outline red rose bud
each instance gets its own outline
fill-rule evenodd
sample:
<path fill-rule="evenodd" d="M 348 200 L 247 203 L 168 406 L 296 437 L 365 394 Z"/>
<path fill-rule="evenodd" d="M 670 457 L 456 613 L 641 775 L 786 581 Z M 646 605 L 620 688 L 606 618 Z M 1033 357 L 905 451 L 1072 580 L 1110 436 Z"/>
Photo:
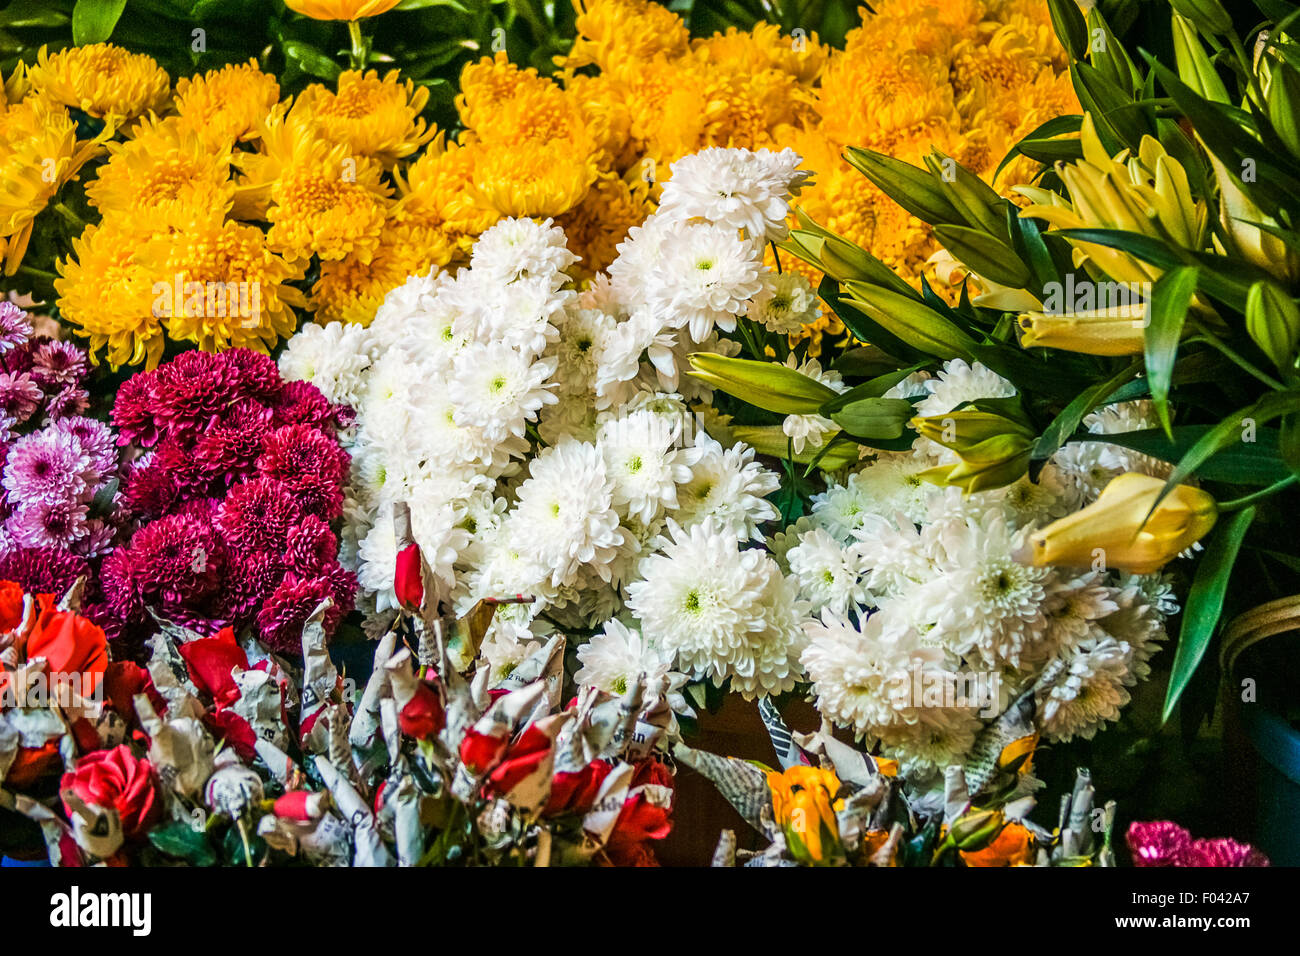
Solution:
<path fill-rule="evenodd" d="M 542 815 L 549 817 L 565 814 L 581 814 L 587 812 L 593 804 L 602 784 L 612 769 L 611 765 L 601 760 L 595 760 L 577 772 L 560 772 L 552 778 L 550 797 Z"/>
<path fill-rule="evenodd" d="M 400 604 L 409 610 L 417 610 L 422 607 L 424 593 L 420 552 L 417 544 L 412 543 L 400 551 L 397 556 L 394 585 L 396 596 Z"/>
<path fill-rule="evenodd" d="M 417 677 L 412 669 L 410 651 L 404 648 L 383 665 L 388 672 L 394 699 L 398 707 L 399 725 L 402 732 L 417 739 L 426 739 L 439 733 L 445 726 L 445 714 L 441 700 L 433 685 Z"/>
<path fill-rule="evenodd" d="M 20 585 L 4 579 L 0 584 L 0 633 L 6 633 L 15 630 L 22 623 L 24 606 L 24 593 Z"/>
<path fill-rule="evenodd" d="M 549 755 L 552 745 L 552 739 L 534 723 L 526 729 L 517 742 L 510 746 L 500 763 L 490 773 L 488 781 L 490 789 L 500 795 L 508 795 L 514 788 L 536 772 Z"/>
<path fill-rule="evenodd" d="M 477 776 L 496 766 L 506 752 L 508 745 L 508 739 L 505 735 L 497 736 L 484 734 L 471 729 L 466 734 L 462 741 L 459 754 L 462 763 L 472 775 Z"/>
<path fill-rule="evenodd" d="M 218 707 L 228 706 L 240 698 L 239 689 L 232 675 L 233 668 L 238 667 L 242 670 L 247 670 L 249 665 L 244 651 L 232 639 L 226 640 L 219 634 L 214 637 L 197 639 L 180 645 L 178 649 L 189 669 L 192 680 L 198 689 L 209 693 Z"/>
<path fill-rule="evenodd" d="M 327 795 L 323 792 L 299 791 L 290 791 L 278 798 L 273 805 L 273 812 L 278 817 L 301 822 L 308 822 L 321 819 L 327 807 Z"/>
<path fill-rule="evenodd" d="M 163 713 L 166 709 L 166 702 L 157 691 L 147 670 L 133 662 L 125 661 L 113 661 L 108 664 L 103 677 L 104 696 L 109 706 L 129 725 L 135 723 L 136 717 L 134 698 L 137 694 L 145 694 L 153 705 L 156 712 Z"/>

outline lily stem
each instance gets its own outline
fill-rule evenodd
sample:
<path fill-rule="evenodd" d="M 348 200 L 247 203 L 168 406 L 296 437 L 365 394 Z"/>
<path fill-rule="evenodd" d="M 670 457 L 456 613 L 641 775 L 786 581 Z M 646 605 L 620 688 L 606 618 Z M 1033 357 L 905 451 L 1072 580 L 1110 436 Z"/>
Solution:
<path fill-rule="evenodd" d="M 1257 492 L 1235 499 L 1220 503 L 1217 509 L 1222 513 L 1226 513 L 1236 511 L 1253 504 L 1257 501 L 1270 496 L 1300 481 L 1300 476 L 1291 475 Z"/>

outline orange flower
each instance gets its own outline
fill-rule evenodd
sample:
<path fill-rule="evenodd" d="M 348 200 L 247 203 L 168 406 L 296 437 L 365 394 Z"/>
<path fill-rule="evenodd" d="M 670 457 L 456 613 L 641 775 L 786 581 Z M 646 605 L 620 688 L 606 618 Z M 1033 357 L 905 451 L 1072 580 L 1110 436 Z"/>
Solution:
<path fill-rule="evenodd" d="M 959 851 L 961 858 L 968 867 L 1000 867 L 1030 865 L 1033 859 L 1034 851 L 1031 833 L 1020 823 L 1013 822 L 1006 825 L 988 846 L 976 851 Z"/>
<path fill-rule="evenodd" d="M 390 10 L 397 5 L 400 0 L 285 0 L 286 6 L 292 10 L 318 20 L 344 20 L 351 21 L 379 15 Z"/>

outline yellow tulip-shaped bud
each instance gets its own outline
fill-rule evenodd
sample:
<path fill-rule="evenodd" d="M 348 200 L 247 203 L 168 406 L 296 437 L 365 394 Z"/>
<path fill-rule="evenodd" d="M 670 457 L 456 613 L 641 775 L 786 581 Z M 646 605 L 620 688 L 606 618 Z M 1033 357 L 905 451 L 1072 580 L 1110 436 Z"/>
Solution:
<path fill-rule="evenodd" d="M 1025 312 L 1018 317 L 1022 347 L 1048 347 L 1094 355 L 1118 356 L 1140 354 L 1144 351 L 1146 319 L 1146 303 L 1134 302 L 1126 305 L 1066 313 Z"/>
<path fill-rule="evenodd" d="M 780 773 L 774 771 L 766 774 L 773 803 L 774 821 L 785 830 L 787 845 L 793 857 L 803 863 L 819 864 L 833 862 L 841 853 L 838 826 L 834 811 L 837 804 L 842 807 L 842 802 L 834 799 L 841 785 L 833 771 L 797 765 Z"/>
<path fill-rule="evenodd" d="M 285 5 L 292 10 L 318 20 L 332 20 L 351 21 L 376 16 L 388 11 L 396 6 L 401 0 L 285 0 Z"/>
<path fill-rule="evenodd" d="M 1130 471 L 1111 480 L 1094 503 L 1029 535 L 1025 553 L 1017 553 L 1017 559 L 1036 566 L 1053 565 L 1078 566 L 1096 565 L 1143 574 L 1155 572 L 1208 533 L 1217 519 L 1215 498 L 1202 490 L 1180 483 L 1155 505 L 1166 482 L 1158 478 Z"/>

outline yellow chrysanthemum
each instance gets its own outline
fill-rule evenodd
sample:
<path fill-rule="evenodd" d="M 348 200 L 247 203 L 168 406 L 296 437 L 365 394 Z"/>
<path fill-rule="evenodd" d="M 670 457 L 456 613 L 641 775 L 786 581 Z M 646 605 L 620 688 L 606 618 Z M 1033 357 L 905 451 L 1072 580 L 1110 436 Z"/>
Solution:
<path fill-rule="evenodd" d="M 30 68 L 29 77 L 33 89 L 48 98 L 96 117 L 115 122 L 132 119 L 149 111 L 160 112 L 170 96 L 170 82 L 167 74 L 149 55 L 133 53 L 111 44 L 100 43 L 78 47 L 71 47 L 50 56 L 44 46 L 38 53 L 36 64 Z"/>
<path fill-rule="evenodd" d="M 290 260 L 307 260 L 314 254 L 323 260 L 341 259 L 354 254 L 366 262 L 379 244 L 379 235 L 386 218 L 391 190 L 382 182 L 380 165 L 376 161 L 350 155 L 345 147 L 329 147 L 318 143 L 319 148 L 285 168 L 270 189 L 271 204 L 266 217 L 272 226 L 266 238 L 270 247 Z"/>
<path fill-rule="evenodd" d="M 220 351 L 235 347 L 246 347 L 265 352 L 294 332 L 297 323 L 293 308 L 306 304 L 301 292 L 287 283 L 303 278 L 301 269 L 273 252 L 263 231 L 253 226 L 229 221 L 219 224 L 201 224 L 188 231 L 155 238 L 144 246 L 140 258 L 156 284 L 154 308 L 164 319 L 170 339 L 193 342 L 205 351 Z"/>
<path fill-rule="evenodd" d="M 387 167 L 415 152 L 436 134 L 419 116 L 430 96 L 427 88 L 416 88 L 411 80 L 400 82 L 397 70 L 391 71 L 381 80 L 374 70 L 365 73 L 349 71 L 340 74 L 336 93 L 319 84 L 312 84 L 299 97 L 290 115 L 291 122 L 302 122 L 320 137 L 331 143 L 344 145 L 356 155 L 378 159 Z"/>
<path fill-rule="evenodd" d="M 101 151 L 99 140 L 78 141 L 76 124 L 64 106 L 33 97 L 0 112 L 0 238 L 5 244 L 5 274 L 14 274 L 27 249 L 36 217 L 66 182 L 76 177 L 83 165 Z"/>
<path fill-rule="evenodd" d="M 445 245 L 435 249 L 411 241 L 411 235 L 399 228 L 386 231 L 376 252 L 369 261 L 363 262 L 354 256 L 322 264 L 319 280 L 313 285 L 308 306 L 315 314 L 315 321 L 322 325 L 337 321 L 368 325 L 388 292 L 401 285 L 411 276 L 428 272 L 430 266 L 440 264 L 437 259 L 451 250 Z"/>
<path fill-rule="evenodd" d="M 648 60 L 657 56 L 678 57 L 686 53 L 690 34 L 681 18 L 662 5 L 648 0 L 574 0 L 577 36 L 564 64 L 574 69 L 595 63 L 605 71 L 627 60 Z"/>
<path fill-rule="evenodd" d="M 175 107 L 180 117 L 196 131 L 205 132 L 214 140 L 232 142 L 246 140 L 256 135 L 257 127 L 277 102 L 280 94 L 279 84 L 274 76 L 261 71 L 256 60 L 252 59 L 247 64 L 231 64 L 200 76 L 177 79 L 175 95 Z"/>
<path fill-rule="evenodd" d="M 92 361 L 106 360 L 115 369 L 128 364 L 155 367 L 162 356 L 166 340 L 160 314 L 155 308 L 157 274 L 140 261 L 141 246 L 138 237 L 119 220 L 107 220 L 102 224 L 88 226 L 80 237 L 72 239 L 72 256 L 56 264 L 60 277 L 54 281 L 61 318 L 72 326 L 76 334 L 87 338 Z"/>
<path fill-rule="evenodd" d="M 429 241 L 446 242 L 453 248 L 453 255 L 468 255 L 474 238 L 497 222 L 499 214 L 494 208 L 484 205 L 473 188 L 475 150 L 463 148 L 454 142 L 445 146 L 439 136 L 421 156 L 407 167 L 405 176 L 395 173 L 400 195 L 391 215 L 394 222 Z"/>
<path fill-rule="evenodd" d="M 568 140 L 556 140 L 539 145 L 522 145 L 513 150 L 482 148 L 475 157 L 473 187 L 479 202 L 493 208 L 501 217 L 554 217 L 569 211 L 581 201 L 599 173 L 594 161 L 574 162 L 574 147 Z"/>
<path fill-rule="evenodd" d="M 551 81 L 538 75 L 534 68 L 522 69 L 510 61 L 503 51 L 465 65 L 460 76 L 460 91 L 454 101 L 463 125 L 469 129 L 488 124 L 501 105 L 519 93 L 538 92 L 544 93 L 554 87 Z"/>
<path fill-rule="evenodd" d="M 580 268 L 587 276 L 602 271 L 617 257 L 617 246 L 626 236 L 629 229 L 641 223 L 654 209 L 648 194 L 648 184 L 637 178 L 631 186 L 626 180 L 609 174 L 599 179 L 577 206 L 556 221 L 563 228 L 570 250 L 580 257 Z"/>
<path fill-rule="evenodd" d="M 174 116 L 163 120 L 152 118 L 138 122 L 132 139 L 109 145 L 110 158 L 86 189 L 89 202 L 107 216 L 118 216 L 126 227 L 146 233 L 183 229 L 199 220 L 221 221 L 230 210 L 235 189 L 230 177 L 230 149 L 210 146 L 201 136 Z"/>

